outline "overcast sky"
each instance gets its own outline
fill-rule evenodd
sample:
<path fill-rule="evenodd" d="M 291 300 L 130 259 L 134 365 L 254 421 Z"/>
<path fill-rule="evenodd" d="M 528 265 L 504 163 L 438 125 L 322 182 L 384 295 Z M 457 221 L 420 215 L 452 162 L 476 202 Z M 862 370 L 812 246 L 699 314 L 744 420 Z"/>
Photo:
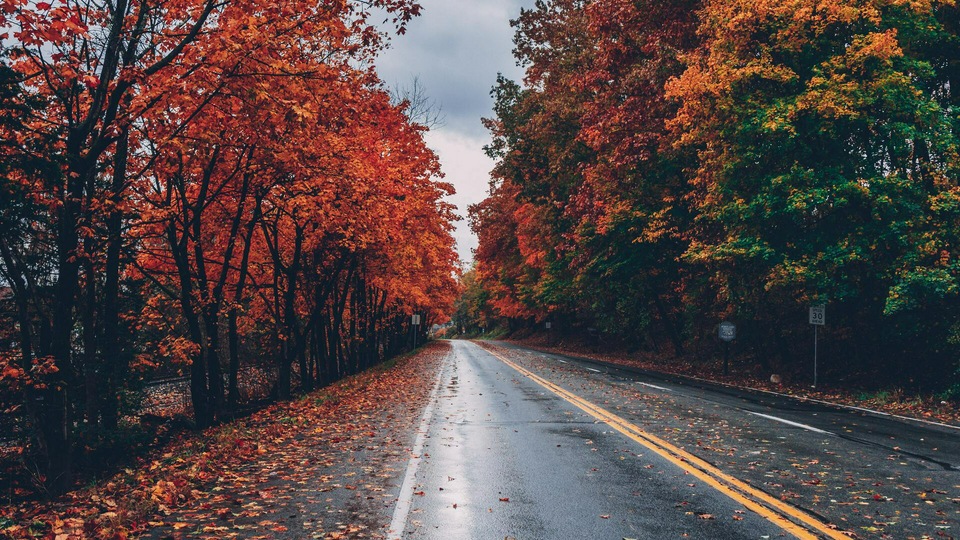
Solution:
<path fill-rule="evenodd" d="M 428 96 L 442 108 L 446 123 L 427 134 L 427 143 L 439 156 L 446 179 L 456 187 L 457 194 L 451 199 L 464 219 L 459 223 L 455 234 L 461 259 L 466 262 L 472 261 L 471 250 L 476 247 L 476 239 L 470 231 L 466 218 L 467 206 L 485 198 L 492 161 L 484 155 L 482 147 L 490 140 L 480 118 L 492 116 L 492 100 L 489 94 L 499 72 L 516 81 L 523 77 L 512 55 L 513 32 L 508 23 L 519 15 L 520 8 L 531 6 L 534 0 L 420 0 L 423 10 L 421 15 L 410 24 L 404 36 L 394 36 L 391 49 L 384 53 L 377 63 L 380 76 L 390 88 L 408 86 L 416 76 Z"/>

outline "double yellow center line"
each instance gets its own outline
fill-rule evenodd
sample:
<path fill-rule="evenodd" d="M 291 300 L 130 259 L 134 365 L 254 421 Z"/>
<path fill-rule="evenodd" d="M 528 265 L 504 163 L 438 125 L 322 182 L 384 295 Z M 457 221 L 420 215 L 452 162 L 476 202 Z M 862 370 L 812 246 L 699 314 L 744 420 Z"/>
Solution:
<path fill-rule="evenodd" d="M 645 431 L 634 424 L 550 382 L 509 360 L 499 353 L 484 348 L 491 354 L 520 373 L 636 442 L 647 448 L 764 518 L 774 523 L 797 538 L 804 540 L 816 540 L 823 537 L 839 540 L 851 540 L 848 536 L 813 516 L 723 472 L 713 465 L 678 447 Z"/>

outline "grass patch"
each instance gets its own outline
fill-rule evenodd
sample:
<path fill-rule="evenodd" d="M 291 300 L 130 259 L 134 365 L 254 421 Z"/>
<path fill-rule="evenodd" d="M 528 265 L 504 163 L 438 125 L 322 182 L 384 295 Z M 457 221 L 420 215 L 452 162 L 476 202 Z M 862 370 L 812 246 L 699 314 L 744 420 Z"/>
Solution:
<path fill-rule="evenodd" d="M 378 368 L 383 371 L 389 370 L 394 368 L 397 364 L 400 358 L 401 357 L 394 357 L 379 364 Z"/>
<path fill-rule="evenodd" d="M 890 403 L 891 392 L 886 390 L 880 390 L 882 391 L 860 392 L 857 396 L 857 400 L 867 402 Z"/>

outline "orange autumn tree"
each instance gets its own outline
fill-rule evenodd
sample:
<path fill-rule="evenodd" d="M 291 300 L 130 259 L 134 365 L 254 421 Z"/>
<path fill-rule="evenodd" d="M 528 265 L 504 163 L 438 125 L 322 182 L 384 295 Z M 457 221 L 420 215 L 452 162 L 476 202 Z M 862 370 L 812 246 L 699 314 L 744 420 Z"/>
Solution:
<path fill-rule="evenodd" d="M 552 311 L 570 310 L 569 282 L 567 240 L 570 222 L 566 215 L 571 194 L 578 182 L 579 170 L 578 162 L 586 157 L 574 139 L 576 128 L 572 113 L 559 117 L 550 108 L 545 97 L 501 77 L 493 91 L 497 118 L 483 121 L 493 135 L 493 142 L 484 149 L 490 157 L 500 160 L 492 173 L 489 199 L 470 207 L 471 225 L 480 240 L 476 254 L 477 279 L 489 286 L 492 301 L 505 317 L 518 321 L 539 318 Z"/>
<path fill-rule="evenodd" d="M 453 189 L 432 179 L 439 173 L 435 155 L 424 146 L 420 128 L 409 123 L 401 109 L 390 104 L 386 93 L 376 88 L 358 95 L 363 104 L 354 111 L 370 121 L 356 122 L 355 140 L 342 149 L 342 168 L 320 172 L 314 179 L 326 188 L 281 198 L 263 232 L 276 268 L 284 272 L 277 281 L 283 293 L 275 293 L 272 312 L 276 321 L 284 321 L 278 333 L 284 336 L 279 356 L 283 370 L 298 361 L 300 379 L 308 386 L 358 371 L 405 346 L 403 337 L 410 312 L 418 311 L 435 319 L 446 315 L 454 293 L 453 273 L 458 265 L 452 249 L 450 206 L 440 200 Z M 280 391 L 287 391 L 286 373 L 282 372 Z"/>
<path fill-rule="evenodd" d="M 593 150 L 596 158 L 583 166 L 583 182 L 574 202 L 574 289 L 594 315 L 599 330 L 624 337 L 631 348 L 656 336 L 664 336 L 676 354 L 684 352 L 684 299 L 680 293 L 689 276 L 678 260 L 687 245 L 682 233 L 691 216 L 684 200 L 687 186 L 681 170 L 690 155 L 674 149 L 666 121 L 676 113 L 677 103 L 666 98 L 665 82 L 683 72 L 682 56 L 700 44 L 697 32 L 699 0 L 668 2 L 618 0 L 591 3 L 585 7 L 586 32 L 595 49 L 590 67 L 575 75 L 574 82 L 584 99 L 579 140 Z"/>
<path fill-rule="evenodd" d="M 433 184 L 432 177 L 438 173 L 435 157 L 423 145 L 421 134 L 388 100 L 372 73 L 353 70 L 348 63 L 368 51 L 347 40 L 317 63 L 305 50 L 303 37 L 288 45 L 259 26 L 253 37 L 264 48 L 238 62 L 212 69 L 214 85 L 192 92 L 206 107 L 185 130 L 176 119 L 177 114 L 196 114 L 178 98 L 148 131 L 157 139 L 154 176 L 144 184 L 145 197 L 153 211 L 143 221 L 142 238 L 152 238 L 151 249 L 143 250 L 142 269 L 154 278 L 161 294 L 177 302 L 187 331 L 182 336 L 173 329 L 163 339 L 180 344 L 191 367 L 191 389 L 195 414 L 200 424 L 211 423 L 224 402 L 220 360 L 227 354 L 219 337 L 224 310 L 228 311 L 229 402 L 236 403 L 241 327 L 257 333 L 247 338 L 275 359 L 277 397 L 289 398 L 295 373 L 305 389 L 370 365 L 389 351 L 376 341 L 388 336 L 380 327 L 387 307 L 393 310 L 400 292 L 370 284 L 378 281 L 395 282 L 405 267 L 382 267 L 372 274 L 366 261 L 416 245 L 405 236 L 403 216 L 415 211 L 430 227 L 439 221 L 441 234 L 422 245 L 446 251 L 423 264 L 412 277 L 418 287 L 436 286 L 434 297 L 422 295 L 421 304 L 442 314 L 452 284 L 436 277 L 452 273 L 449 210 L 439 199 L 450 186 Z M 282 72 L 264 73 L 263 58 L 274 53 L 285 55 Z M 302 24 L 289 18 L 280 22 L 277 36 L 296 35 L 286 30 Z M 261 324 L 239 320 L 245 313 Z M 357 342 L 365 342 L 362 356 Z"/>
<path fill-rule="evenodd" d="M 1 10 L 16 42 L 9 48 L 11 84 L 26 97 L 15 97 L 18 123 L 10 123 L 11 139 L 22 143 L 3 150 L 20 154 L 4 177 L 4 192 L 17 194 L 18 206 L 4 207 L 4 223 L 27 234 L 2 239 L 4 281 L 15 284 L 15 302 L 26 307 L 19 319 L 26 337 L 22 349 L 3 356 L 16 373 L 35 371 L 44 379 L 28 389 L 18 389 L 23 421 L 31 429 L 34 453 L 50 490 L 61 491 L 69 487 L 77 419 L 97 429 L 115 429 L 120 414 L 118 393 L 129 377 L 128 366 L 135 356 L 146 365 L 167 360 L 155 350 L 189 362 L 198 426 L 213 421 L 225 397 L 220 364 L 229 356 L 227 397 L 237 401 L 238 344 L 256 325 L 256 302 L 288 263 L 273 256 L 263 225 L 268 214 L 312 197 L 308 236 L 329 238 L 337 212 L 324 213 L 322 186 L 343 183 L 347 148 L 366 143 L 357 135 L 358 123 L 379 121 L 364 101 L 378 92 L 375 77 L 355 67 L 369 62 L 385 42 L 385 34 L 369 21 L 370 12 L 388 13 L 398 32 L 421 8 L 405 0 L 379 0 L 374 2 L 266 3 L 239 1 L 170 3 L 123 1 L 112 4 L 4 1 Z M 158 348 L 140 342 L 148 328 L 171 333 L 158 339 Z M 145 293 L 150 295 L 142 327 L 134 316 Z M 431 218 L 447 218 L 439 205 Z M 358 112 L 346 123 L 343 110 Z M 290 186 L 300 194 L 284 200 Z M 219 343 L 222 326 L 229 346 Z"/>
<path fill-rule="evenodd" d="M 954 1 L 890 2 L 723 0 L 681 2 L 538 0 L 515 21 L 517 58 L 527 69 L 523 86 L 500 79 L 494 89 L 496 117 L 487 122 L 494 137 L 490 154 L 497 159 L 489 199 L 471 209 L 478 236 L 477 277 L 491 299 L 514 324 L 553 312 L 580 327 L 594 327 L 630 348 L 660 349 L 664 337 L 676 354 L 692 349 L 701 354 L 716 346 L 715 324 L 724 318 L 736 319 L 744 330 L 739 344 L 765 368 L 799 368 L 798 346 L 810 331 L 802 315 L 809 303 L 830 302 L 838 345 L 856 351 L 857 361 L 828 366 L 839 375 L 871 370 L 878 376 L 959 394 L 954 364 L 960 335 L 958 241 L 958 65 L 957 5 Z M 926 351 L 921 362 L 913 361 L 917 347 Z"/>
<path fill-rule="evenodd" d="M 209 60 L 191 75 L 205 84 L 188 88 L 166 104 L 159 115 L 147 118 L 147 132 L 155 149 L 150 180 L 144 183 L 146 201 L 159 216 L 146 215 L 144 237 L 162 238 L 166 246 L 145 251 L 144 265 L 161 275 L 176 275 L 174 286 L 163 291 L 177 301 L 188 331 L 191 392 L 197 424 L 210 425 L 225 396 L 221 367 L 220 323 L 226 310 L 231 324 L 228 340 L 235 343 L 237 309 L 249 277 L 250 250 L 255 244 L 255 234 L 276 207 L 271 201 L 297 202 L 298 190 L 313 190 L 311 169 L 338 168 L 334 150 L 343 145 L 338 134 L 326 124 L 342 110 L 357 105 L 349 98 L 359 80 L 351 75 L 347 61 L 371 53 L 367 48 L 358 46 L 350 28 L 352 12 L 346 4 L 340 10 L 302 6 L 270 7 L 251 17 L 248 6 L 237 5 L 223 14 L 230 31 L 214 41 L 201 43 L 194 53 Z M 237 401 L 236 356 L 231 352 L 230 396 Z M 279 251 L 273 261 L 282 266 Z"/>
<path fill-rule="evenodd" d="M 682 198 L 685 185 L 665 124 L 677 106 L 664 98 L 666 80 L 683 72 L 679 54 L 695 45 L 697 3 L 539 1 L 512 23 L 517 29 L 515 55 L 527 69 L 523 87 L 501 78 L 494 89 L 496 118 L 486 121 L 495 139 L 488 152 L 499 161 L 493 172 L 490 200 L 474 208 L 480 241 L 477 274 L 494 299 L 510 298 L 541 318 L 553 312 L 555 321 L 571 320 L 610 333 L 633 336 L 630 342 L 648 341 L 651 333 L 666 333 L 677 351 L 683 350 L 678 291 L 682 273 L 676 260 L 683 247 L 676 222 L 685 219 Z M 518 252 L 499 248 L 511 245 L 494 234 L 500 226 L 515 239 Z M 521 315 L 517 309 L 507 309 L 505 318 Z"/>
<path fill-rule="evenodd" d="M 33 339 L 34 351 L 24 351 L 19 360 L 25 366 L 44 358 L 50 365 L 45 383 L 25 398 L 26 416 L 33 427 L 46 486 L 56 492 L 70 486 L 75 427 L 75 402 L 85 395 L 88 423 L 102 419 L 95 411 L 102 406 L 104 427 L 113 428 L 118 418 L 115 391 L 96 392 L 95 385 L 115 386 L 120 358 L 120 262 L 123 204 L 130 125 L 155 104 L 151 98 L 141 99 L 144 85 L 166 79 L 174 65 L 200 34 L 212 31 L 216 19 L 210 17 L 219 4 L 211 0 L 173 4 L 120 2 L 109 6 L 91 2 L 8 2 L 3 7 L 15 41 L 10 50 L 11 64 L 20 77 L 21 88 L 44 105 L 26 118 L 22 137 L 47 143 L 59 169 L 40 176 L 11 175 L 38 205 L 37 214 L 48 226 L 34 236 L 10 241 L 15 264 L 7 266 L 20 278 L 36 285 L 20 292 L 37 312 L 27 326 L 41 339 Z M 44 251 L 41 263 L 29 260 L 25 253 L 41 245 Z M 73 340 L 78 322 L 83 334 L 78 345 Z M 163 84 L 156 84 L 156 93 L 162 93 Z"/>

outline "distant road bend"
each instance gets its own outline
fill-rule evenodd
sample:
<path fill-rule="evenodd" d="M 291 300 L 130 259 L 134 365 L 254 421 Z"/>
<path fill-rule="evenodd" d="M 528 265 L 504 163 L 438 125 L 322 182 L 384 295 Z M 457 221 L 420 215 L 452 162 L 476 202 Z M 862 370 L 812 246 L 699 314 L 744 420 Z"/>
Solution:
<path fill-rule="evenodd" d="M 504 343 L 455 341 L 438 375 L 434 393 L 423 415 L 393 514 L 388 538 L 640 539 L 687 538 L 714 539 L 771 538 L 954 538 L 960 530 L 960 429 L 909 421 L 775 395 L 746 392 L 536 351 Z"/>

